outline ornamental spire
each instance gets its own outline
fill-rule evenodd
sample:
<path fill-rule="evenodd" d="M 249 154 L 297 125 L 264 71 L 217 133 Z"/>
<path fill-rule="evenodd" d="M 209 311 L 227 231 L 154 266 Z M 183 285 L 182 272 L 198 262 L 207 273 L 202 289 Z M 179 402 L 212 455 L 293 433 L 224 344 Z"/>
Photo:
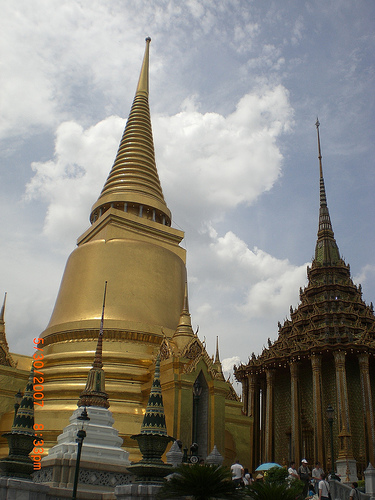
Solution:
<path fill-rule="evenodd" d="M 4 297 L 3 304 L 1 308 L 0 315 L 0 323 L 4 324 L 5 323 L 4 318 L 5 308 L 6 302 L 7 292 L 5 292 Z"/>
<path fill-rule="evenodd" d="M 15 367 L 16 365 L 9 351 L 9 347 L 7 342 L 5 328 L 5 308 L 6 304 L 7 292 L 5 292 L 3 303 L 0 312 L 0 365 L 10 366 Z"/>
<path fill-rule="evenodd" d="M 318 143 L 320 180 L 320 198 L 319 221 L 318 237 L 315 252 L 315 263 L 318 264 L 327 266 L 331 265 L 335 265 L 341 260 L 338 247 L 335 240 L 328 208 L 324 180 L 323 175 L 321 150 L 319 128 L 320 124 L 318 118 L 316 123 Z"/>
<path fill-rule="evenodd" d="M 150 393 L 148 402 L 141 429 L 141 434 L 167 436 L 167 432 L 161 387 L 160 378 L 160 356 L 158 353 L 155 366 L 154 377 Z"/>
<path fill-rule="evenodd" d="M 175 343 L 179 351 L 182 352 L 186 346 L 191 340 L 194 336 L 194 334 L 191 323 L 191 316 L 189 311 L 187 282 L 185 282 L 184 298 L 182 312 L 181 312 L 178 325 L 172 339 Z"/>
<path fill-rule="evenodd" d="M 150 113 L 148 100 L 149 86 L 149 46 L 152 38 L 147 37 L 145 53 L 135 96 L 122 139 L 113 165 L 99 198 L 92 208 L 90 219 L 92 224 L 99 219 L 108 209 L 113 208 L 169 226 L 171 221 L 171 214 L 165 202 L 156 166 Z"/>
<path fill-rule="evenodd" d="M 35 436 L 34 425 L 34 391 L 33 387 L 34 375 L 34 365 L 32 365 L 29 376 L 25 391 L 13 423 L 11 430 L 12 434 L 21 434 L 31 436 Z"/>
<path fill-rule="evenodd" d="M 219 346 L 218 335 L 216 338 L 216 350 L 215 359 L 215 363 L 220 363 L 219 350 Z"/>
<path fill-rule="evenodd" d="M 80 407 L 94 406 L 108 408 L 110 405 L 108 401 L 108 395 L 105 391 L 105 375 L 103 369 L 102 352 L 104 317 L 105 304 L 107 287 L 107 281 L 105 282 L 100 329 L 97 344 L 94 360 L 92 367 L 88 374 L 86 386 L 83 392 L 81 394 L 77 406 Z"/>

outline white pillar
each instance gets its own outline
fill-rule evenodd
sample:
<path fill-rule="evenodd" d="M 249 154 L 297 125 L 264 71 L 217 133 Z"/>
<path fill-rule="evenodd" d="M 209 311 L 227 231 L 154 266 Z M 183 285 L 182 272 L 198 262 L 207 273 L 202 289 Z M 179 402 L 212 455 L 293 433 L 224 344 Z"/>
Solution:
<path fill-rule="evenodd" d="M 365 478 L 365 492 L 370 495 L 370 500 L 375 500 L 375 469 L 370 462 L 367 468 L 364 472 Z"/>

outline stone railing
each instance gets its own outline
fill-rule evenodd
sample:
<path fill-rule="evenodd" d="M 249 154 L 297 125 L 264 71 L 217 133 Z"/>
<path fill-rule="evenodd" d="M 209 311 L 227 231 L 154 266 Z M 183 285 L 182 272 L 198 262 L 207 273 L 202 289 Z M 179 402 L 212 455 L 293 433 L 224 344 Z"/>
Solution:
<path fill-rule="evenodd" d="M 332 500 L 349 500 L 349 495 L 351 490 L 351 486 L 342 483 L 337 481 L 329 481 Z M 359 500 L 370 500 L 371 496 L 362 492 L 358 491 Z"/>

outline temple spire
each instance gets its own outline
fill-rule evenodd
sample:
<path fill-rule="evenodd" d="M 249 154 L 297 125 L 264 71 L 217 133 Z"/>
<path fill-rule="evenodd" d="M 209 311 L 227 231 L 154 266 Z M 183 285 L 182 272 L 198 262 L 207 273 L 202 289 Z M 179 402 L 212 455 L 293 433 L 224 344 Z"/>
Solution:
<path fill-rule="evenodd" d="M 150 36 L 145 39 L 146 43 L 146 47 L 143 62 L 136 92 L 143 92 L 147 94 L 148 97 L 149 89 L 149 47 L 151 40 Z"/>
<path fill-rule="evenodd" d="M 187 282 L 185 282 L 184 298 L 183 302 L 183 306 L 178 325 L 174 334 L 172 338 L 176 344 L 179 350 L 183 350 L 183 349 L 191 340 L 194 335 L 191 323 L 191 316 L 189 311 Z"/>
<path fill-rule="evenodd" d="M 158 354 L 156 359 L 154 377 L 142 425 L 141 430 L 141 434 L 146 434 L 167 436 L 167 431 L 165 417 L 162 394 L 160 378 L 160 355 Z"/>
<path fill-rule="evenodd" d="M 165 202 L 156 166 L 150 113 L 148 100 L 149 86 L 149 46 L 152 38 L 147 37 L 145 52 L 135 97 L 132 106 L 114 163 L 99 198 L 92 208 L 90 219 L 91 223 L 96 222 L 108 209 L 113 208 L 169 226 L 171 222 L 171 214 Z"/>
<path fill-rule="evenodd" d="M 9 347 L 7 342 L 5 328 L 5 310 L 7 294 L 5 291 L 3 303 L 0 312 L 0 365 L 3 365 L 15 367 L 16 365 L 9 351 Z"/>
<path fill-rule="evenodd" d="M 106 297 L 107 285 L 107 281 L 105 281 L 104 294 L 103 298 L 102 313 L 100 327 L 96 351 L 93 364 L 93 368 L 97 368 L 101 369 L 103 367 L 102 356 L 102 349 L 104 325 L 104 314 Z"/>
<path fill-rule="evenodd" d="M 32 365 L 29 376 L 25 391 L 13 423 L 11 430 L 12 433 L 34 436 L 35 432 L 33 428 L 34 424 L 34 391 L 33 387 L 34 375 L 34 365 Z"/>
<path fill-rule="evenodd" d="M 222 367 L 219 354 L 219 338 L 217 335 L 216 340 L 216 351 L 215 355 L 214 366 L 218 373 L 224 378 Z"/>
<path fill-rule="evenodd" d="M 4 297 L 3 304 L 1 308 L 0 315 L 0 323 L 4 324 L 5 323 L 4 318 L 5 308 L 6 302 L 7 292 L 5 292 Z"/>
<path fill-rule="evenodd" d="M 108 395 L 105 391 L 105 375 L 103 370 L 102 351 L 104 318 L 104 314 L 107 288 L 107 281 L 105 282 L 100 329 L 97 344 L 95 355 L 92 367 L 88 374 L 86 386 L 80 395 L 77 405 L 80 407 L 85 406 L 95 406 L 107 408 L 110 406 L 108 400 Z"/>
<path fill-rule="evenodd" d="M 215 359 L 215 363 L 220 363 L 219 350 L 219 346 L 218 335 L 216 338 L 216 350 Z"/>
<path fill-rule="evenodd" d="M 320 198 L 319 221 L 318 237 L 315 252 L 315 263 L 319 265 L 336 265 L 341 260 L 338 247 L 335 240 L 328 208 L 322 166 L 322 159 L 319 129 L 320 124 L 317 118 L 316 124 L 318 144 L 318 154 L 320 178 Z"/>

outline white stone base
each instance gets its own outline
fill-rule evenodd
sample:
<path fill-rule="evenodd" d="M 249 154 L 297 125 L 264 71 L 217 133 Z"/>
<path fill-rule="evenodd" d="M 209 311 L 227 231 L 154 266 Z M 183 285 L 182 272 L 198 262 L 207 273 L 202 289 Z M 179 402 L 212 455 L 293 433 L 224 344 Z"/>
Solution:
<path fill-rule="evenodd" d="M 90 421 L 85 423 L 86 436 L 83 442 L 81 460 L 98 464 L 98 469 L 100 469 L 100 464 L 106 464 L 124 466 L 130 465 L 129 458 L 129 453 L 121 448 L 123 440 L 118 435 L 118 431 L 112 427 L 114 420 L 110 411 L 107 409 L 99 407 L 87 407 L 87 411 Z M 42 458 L 42 468 L 44 460 L 59 459 L 75 459 L 77 454 L 77 445 L 76 440 L 78 430 L 82 428 L 82 421 L 77 419 L 81 415 L 83 408 L 77 408 L 70 418 L 70 424 L 64 428 L 63 433 L 58 436 L 58 444 L 49 450 L 48 457 Z"/>
<path fill-rule="evenodd" d="M 336 462 L 336 467 L 337 473 L 340 477 L 342 483 L 351 483 L 354 481 L 358 481 L 357 471 L 356 460 L 352 459 L 338 459 Z M 347 469 L 349 466 L 349 478 L 348 476 L 349 481 L 347 481 Z"/>
<path fill-rule="evenodd" d="M 80 463 L 78 489 L 79 492 L 109 493 L 114 491 L 115 487 L 119 485 L 129 484 L 132 477 L 128 473 L 125 467 L 82 461 Z M 33 480 L 37 483 L 44 484 L 49 486 L 72 491 L 74 482 L 76 464 L 76 460 L 70 459 L 48 459 L 47 457 L 41 469 L 33 474 Z"/>
<path fill-rule="evenodd" d="M 367 468 L 364 472 L 365 476 L 365 487 L 366 493 L 370 494 L 371 500 L 375 500 L 375 468 L 373 467 L 371 463 L 370 462 Z"/>
<path fill-rule="evenodd" d="M 142 500 L 155 500 L 156 496 L 160 489 L 162 485 L 152 485 L 132 484 L 127 485 L 117 486 L 115 490 L 115 495 L 117 500 L 129 500 L 133 499 Z"/>

